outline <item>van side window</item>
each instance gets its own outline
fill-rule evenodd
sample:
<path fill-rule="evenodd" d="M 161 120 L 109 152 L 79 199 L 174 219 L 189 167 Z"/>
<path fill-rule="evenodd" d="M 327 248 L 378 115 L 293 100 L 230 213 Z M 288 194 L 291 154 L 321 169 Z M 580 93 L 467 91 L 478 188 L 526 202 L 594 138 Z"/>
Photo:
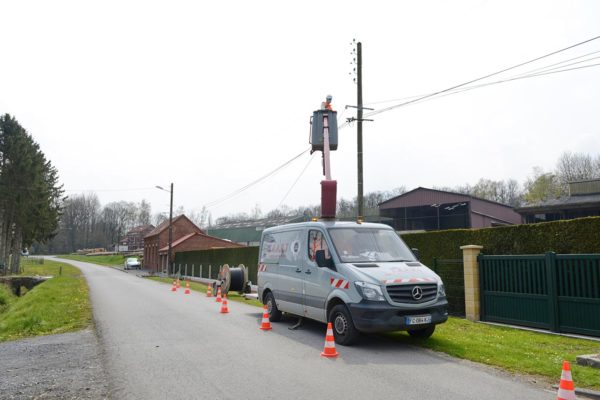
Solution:
<path fill-rule="evenodd" d="M 308 256 L 311 261 L 315 262 L 316 256 L 316 250 L 325 250 L 325 257 L 330 258 L 329 250 L 324 236 L 321 231 L 313 230 L 309 230 L 308 251 Z"/>
<path fill-rule="evenodd" d="M 300 254 L 300 245 L 302 237 L 302 231 L 298 230 L 296 231 L 277 232 L 269 234 L 265 234 L 262 241 L 260 259 L 260 263 L 282 263 L 295 262 Z"/>

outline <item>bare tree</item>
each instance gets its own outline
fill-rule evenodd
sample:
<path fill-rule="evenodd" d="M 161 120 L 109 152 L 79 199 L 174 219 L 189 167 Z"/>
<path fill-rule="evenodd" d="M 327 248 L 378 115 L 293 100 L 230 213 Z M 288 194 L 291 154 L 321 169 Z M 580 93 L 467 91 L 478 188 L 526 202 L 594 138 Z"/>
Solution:
<path fill-rule="evenodd" d="M 518 206 L 521 201 L 521 196 L 520 185 L 516 180 L 512 179 L 496 181 L 482 178 L 478 181 L 476 185 L 472 187 L 469 194 L 481 198 L 512 206 Z"/>
<path fill-rule="evenodd" d="M 513 207 L 519 207 L 523 202 L 523 192 L 519 183 L 514 179 L 508 179 L 505 183 L 505 187 L 504 196 L 502 199 L 501 203 L 509 205 Z"/>
<path fill-rule="evenodd" d="M 168 220 L 169 216 L 168 213 L 164 212 L 159 212 L 155 214 L 154 215 L 152 221 L 153 221 L 153 225 L 157 226 L 159 225 L 166 220 Z"/>
<path fill-rule="evenodd" d="M 95 243 L 99 236 L 95 234 L 99 222 L 100 212 L 100 201 L 95 193 L 74 195 L 63 202 L 63 212 L 61 219 L 59 230 L 59 235 L 63 238 L 65 246 L 65 251 L 70 252 L 83 248 L 95 247 L 99 244 Z"/>
<path fill-rule="evenodd" d="M 564 152 L 556 163 L 555 174 L 560 185 L 561 191 L 564 195 L 568 193 L 568 183 L 570 182 L 600 178 L 600 155 L 594 160 L 589 154 Z"/>
<path fill-rule="evenodd" d="M 143 199 L 138 205 L 137 207 L 136 224 L 139 225 L 149 225 L 151 222 L 151 205 L 147 201 Z"/>
<path fill-rule="evenodd" d="M 107 240 L 106 247 L 118 243 L 128 230 L 132 228 L 136 220 L 137 208 L 135 203 L 131 202 L 120 201 L 118 202 L 113 202 L 106 205 L 103 210 L 101 219 L 104 226 L 104 230 Z"/>
<path fill-rule="evenodd" d="M 252 219 L 257 220 L 262 218 L 263 216 L 263 214 L 259 204 L 257 203 L 252 209 L 250 215 Z"/>
<path fill-rule="evenodd" d="M 206 206 L 203 206 L 200 212 L 193 210 L 189 211 L 186 215 L 187 217 L 199 227 L 203 229 L 207 228 L 209 224 L 208 223 L 210 214 L 207 209 Z"/>

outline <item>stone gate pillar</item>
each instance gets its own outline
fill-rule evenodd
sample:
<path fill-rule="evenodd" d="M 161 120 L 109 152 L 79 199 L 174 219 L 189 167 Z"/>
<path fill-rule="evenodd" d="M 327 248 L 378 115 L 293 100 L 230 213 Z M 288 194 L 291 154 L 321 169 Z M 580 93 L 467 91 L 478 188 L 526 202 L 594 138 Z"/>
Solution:
<path fill-rule="evenodd" d="M 467 245 L 459 247 L 463 252 L 464 276 L 465 302 L 465 308 L 466 318 L 471 321 L 480 321 L 480 292 L 479 269 L 477 258 L 484 246 L 474 245 Z"/>

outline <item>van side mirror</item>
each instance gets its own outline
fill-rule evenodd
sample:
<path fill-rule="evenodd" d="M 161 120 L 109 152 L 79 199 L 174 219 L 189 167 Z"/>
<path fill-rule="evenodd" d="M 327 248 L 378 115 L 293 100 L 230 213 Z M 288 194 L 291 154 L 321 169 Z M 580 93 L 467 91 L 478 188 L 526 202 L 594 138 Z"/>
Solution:
<path fill-rule="evenodd" d="M 412 248 L 411 250 L 416 259 L 420 261 L 420 251 L 416 248 Z"/>
<path fill-rule="evenodd" d="M 329 268 L 335 270 L 334 264 L 332 258 L 326 258 L 325 255 L 325 250 L 317 250 L 315 254 L 317 266 L 320 268 Z"/>

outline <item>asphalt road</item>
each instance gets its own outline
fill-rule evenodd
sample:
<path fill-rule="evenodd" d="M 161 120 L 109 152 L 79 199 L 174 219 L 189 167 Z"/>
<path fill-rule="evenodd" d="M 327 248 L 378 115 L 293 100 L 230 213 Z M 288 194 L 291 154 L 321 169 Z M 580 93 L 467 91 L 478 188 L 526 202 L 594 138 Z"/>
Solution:
<path fill-rule="evenodd" d="M 299 330 L 293 331 L 287 329 L 294 321 L 274 323 L 272 331 L 259 331 L 262 313 L 260 308 L 229 301 L 229 314 L 220 314 L 218 303 L 198 293 L 184 295 L 182 290 L 172 294 L 168 285 L 130 275 L 114 269 L 76 261 L 64 260 L 82 269 L 88 281 L 95 320 L 105 360 L 111 399 L 302 399 L 442 399 L 447 400 L 523 398 L 531 400 L 556 398 L 554 391 L 544 390 L 527 382 L 479 365 L 458 360 L 429 351 L 396 343 L 377 336 L 367 336 L 355 347 L 336 346 L 340 356 L 334 360 L 319 356 L 324 344 L 326 326 L 318 323 L 309 323 Z"/>
<path fill-rule="evenodd" d="M 44 399 L 69 400 L 73 399 L 98 400 L 107 398 L 108 390 L 108 382 L 103 365 L 103 360 L 97 338 L 92 328 L 76 332 L 34 337 L 26 339 L 0 343 L 0 400 Z"/>

